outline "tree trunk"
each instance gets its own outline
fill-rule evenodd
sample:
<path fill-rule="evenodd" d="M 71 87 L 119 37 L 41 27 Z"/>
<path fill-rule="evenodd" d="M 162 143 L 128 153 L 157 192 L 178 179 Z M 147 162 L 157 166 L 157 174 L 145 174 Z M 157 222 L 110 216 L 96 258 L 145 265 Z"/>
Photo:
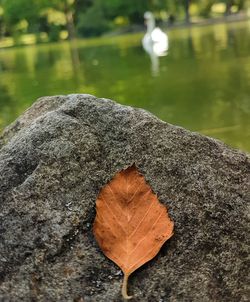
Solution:
<path fill-rule="evenodd" d="M 185 0 L 184 4 L 185 10 L 185 20 L 187 24 L 190 23 L 190 14 L 189 12 L 190 0 Z"/>
<path fill-rule="evenodd" d="M 76 38 L 76 32 L 74 22 L 73 13 L 72 11 L 68 11 L 67 13 L 66 11 L 66 16 L 67 28 L 69 36 L 69 40 L 71 40 L 75 38 Z"/>
<path fill-rule="evenodd" d="M 231 8 L 233 4 L 234 1 L 232 0 L 228 0 L 226 6 L 226 10 L 225 15 L 230 15 L 231 13 Z"/>
<path fill-rule="evenodd" d="M 73 5 L 68 4 L 67 0 L 64 0 L 64 12 L 66 19 L 66 25 L 68 32 L 68 38 L 69 40 L 73 40 L 76 36 L 76 33 L 74 21 L 74 10 L 72 6 Z"/>

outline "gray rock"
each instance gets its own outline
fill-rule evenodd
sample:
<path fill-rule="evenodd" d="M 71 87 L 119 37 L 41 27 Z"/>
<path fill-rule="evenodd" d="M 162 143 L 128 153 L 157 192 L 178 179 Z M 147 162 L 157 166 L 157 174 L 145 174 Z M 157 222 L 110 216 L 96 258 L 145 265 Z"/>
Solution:
<path fill-rule="evenodd" d="M 104 256 L 95 242 L 92 232 L 92 225 L 95 214 L 95 201 L 100 188 L 109 181 L 116 172 L 135 163 L 161 201 L 168 206 L 170 215 L 175 223 L 175 234 L 163 247 L 157 257 L 139 269 L 130 277 L 129 292 L 135 296 L 133 301 L 193 301 L 197 302 L 218 301 L 249 301 L 248 273 L 249 237 L 248 221 L 249 213 L 249 184 L 250 166 L 249 157 L 245 154 L 230 148 L 218 141 L 163 122 L 144 110 L 123 106 L 109 100 L 96 98 L 89 95 L 71 95 L 41 98 L 14 123 L 6 129 L 1 139 L 0 160 L 0 268 L 1 275 L 0 301 L 122 301 L 120 290 L 122 276 L 119 268 Z"/>

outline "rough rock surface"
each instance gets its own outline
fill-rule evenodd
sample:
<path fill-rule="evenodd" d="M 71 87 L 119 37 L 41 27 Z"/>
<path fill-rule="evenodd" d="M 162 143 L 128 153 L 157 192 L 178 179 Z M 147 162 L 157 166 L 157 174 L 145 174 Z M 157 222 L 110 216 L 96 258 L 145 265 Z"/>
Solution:
<path fill-rule="evenodd" d="M 123 106 L 109 100 L 96 98 L 89 95 L 71 95 L 41 98 L 14 123 L 6 129 L 1 139 L 0 166 L 0 301 L 121 301 L 120 289 L 122 278 L 120 270 L 102 254 L 93 237 L 92 226 L 95 213 L 95 200 L 100 189 L 118 171 L 135 162 L 161 201 L 168 206 L 170 214 L 175 223 L 175 234 L 163 247 L 158 256 L 133 274 L 130 279 L 129 292 L 135 294 L 134 301 L 193 301 L 197 302 L 224 301 L 249 301 L 248 273 L 249 237 L 248 220 L 250 163 L 247 155 L 227 147 L 218 141 L 163 122 L 144 110 Z"/>

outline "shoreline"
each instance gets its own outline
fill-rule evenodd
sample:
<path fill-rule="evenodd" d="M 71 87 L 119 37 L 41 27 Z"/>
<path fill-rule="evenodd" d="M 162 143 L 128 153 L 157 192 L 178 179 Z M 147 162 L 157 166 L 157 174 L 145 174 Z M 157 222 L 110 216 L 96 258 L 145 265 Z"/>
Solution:
<path fill-rule="evenodd" d="M 171 31 L 177 29 L 181 29 L 207 26 L 211 25 L 227 23 L 236 23 L 244 21 L 250 21 L 250 17 L 245 13 L 238 13 L 231 15 L 213 18 L 205 19 L 197 19 L 193 18 L 190 23 L 183 22 L 183 21 L 179 22 L 175 22 L 174 24 L 169 25 L 168 22 L 161 22 L 160 26 L 165 30 Z M 36 34 L 30 33 L 31 34 L 26 34 L 21 37 L 26 38 L 26 42 L 18 44 L 14 44 L 12 37 L 6 37 L 0 41 L 0 50 L 14 48 L 36 45 L 45 45 L 51 43 L 58 43 L 67 41 L 66 39 L 62 39 L 55 42 L 48 41 L 36 42 Z M 135 24 L 127 27 L 123 27 L 123 28 L 108 32 L 98 37 L 91 37 L 87 38 L 83 37 L 77 37 L 76 40 L 81 39 L 88 40 L 100 38 L 108 38 L 122 36 L 128 34 L 138 33 L 146 31 L 144 25 L 135 25 Z"/>

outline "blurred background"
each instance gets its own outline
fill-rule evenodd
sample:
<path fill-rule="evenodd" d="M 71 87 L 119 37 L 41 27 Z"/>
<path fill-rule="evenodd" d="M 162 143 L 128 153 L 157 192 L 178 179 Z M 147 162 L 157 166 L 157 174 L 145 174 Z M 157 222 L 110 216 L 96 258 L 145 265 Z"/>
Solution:
<path fill-rule="evenodd" d="M 0 0 L 0 131 L 15 119 L 39 97 L 49 95 L 75 93 L 87 93 L 102 97 L 113 99 L 120 103 L 147 109 L 163 120 L 219 139 L 232 146 L 250 152 L 250 0 L 244 0 L 119 0 Z M 151 17 L 143 18 L 146 11 L 153 12 Z"/>

